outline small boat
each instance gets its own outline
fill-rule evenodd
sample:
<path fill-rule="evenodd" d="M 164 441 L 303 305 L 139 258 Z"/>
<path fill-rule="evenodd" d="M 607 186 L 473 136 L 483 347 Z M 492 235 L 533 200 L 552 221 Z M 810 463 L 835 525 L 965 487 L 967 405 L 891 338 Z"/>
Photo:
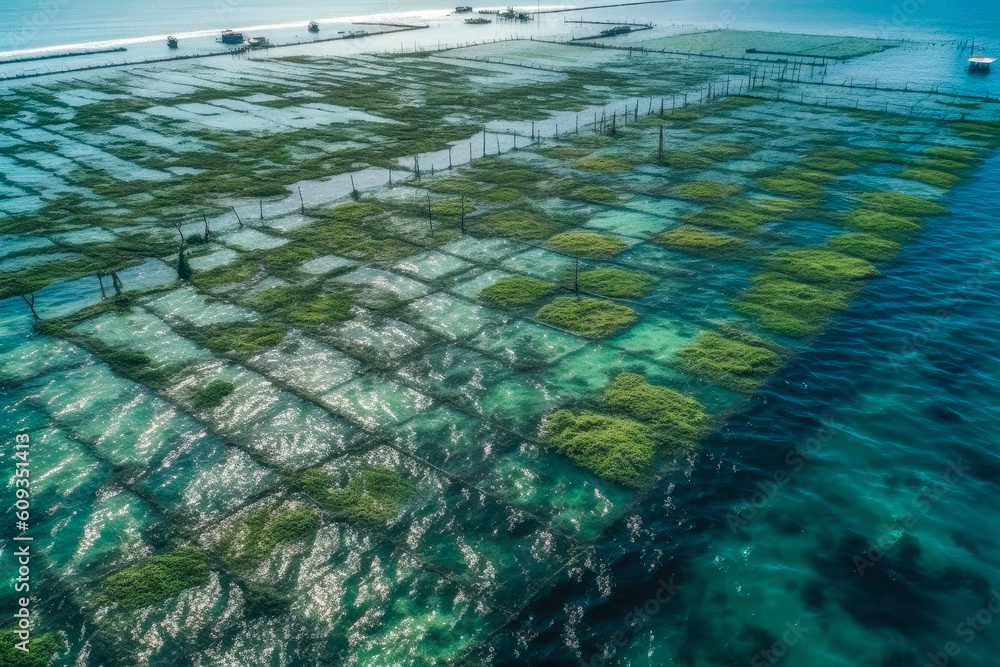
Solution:
<path fill-rule="evenodd" d="M 974 55 L 968 59 L 970 71 L 988 72 L 992 64 L 997 61 L 997 58 L 983 55 Z"/>
<path fill-rule="evenodd" d="M 248 47 L 253 49 L 254 48 L 264 48 L 270 46 L 270 45 L 265 37 L 251 37 L 248 42 Z"/>
<path fill-rule="evenodd" d="M 178 47 L 178 38 L 171 36 L 167 36 L 167 43 L 168 47 L 172 49 Z"/>
<path fill-rule="evenodd" d="M 471 18 L 465 19 L 465 24 L 475 25 L 479 25 L 488 24 L 492 23 L 491 19 L 486 18 L 482 17 L 478 17 L 476 18 Z"/>
<path fill-rule="evenodd" d="M 226 30 L 222 32 L 222 36 L 220 41 L 224 44 L 242 44 L 244 41 L 244 37 L 243 33 L 230 30 Z"/>
<path fill-rule="evenodd" d="M 319 32 L 320 28 L 319 29 L 319 24 L 315 21 L 310 21 L 308 25 L 308 31 L 314 33 Z"/>
<path fill-rule="evenodd" d="M 473 11 L 473 8 L 470 6 L 459 6 L 455 8 L 455 13 L 468 13 Z"/>

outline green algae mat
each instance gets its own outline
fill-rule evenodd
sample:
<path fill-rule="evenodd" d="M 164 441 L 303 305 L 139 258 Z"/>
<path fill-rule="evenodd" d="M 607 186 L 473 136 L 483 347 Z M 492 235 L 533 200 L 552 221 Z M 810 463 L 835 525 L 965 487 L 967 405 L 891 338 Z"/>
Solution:
<path fill-rule="evenodd" d="M 797 93 L 757 90 L 672 109 L 670 103 L 722 76 L 744 76 L 744 64 L 559 44 L 511 42 L 437 53 L 207 65 L 177 65 L 19 85 L 0 107 L 0 297 L 0 392 L 5 400 L 4 438 L 27 431 L 33 443 L 35 540 L 39 560 L 36 653 L 70 665 L 84 653 L 110 665 L 257 664 L 454 665 L 504 627 L 529 603 L 579 571 L 601 569 L 593 547 L 653 481 L 678 472 L 706 435 L 825 329 L 925 224 L 946 224 L 944 198 L 1000 141 L 1000 125 L 986 118 L 958 121 L 839 108 Z M 663 39 L 659 49 L 726 53 L 753 48 L 837 56 L 876 53 L 887 45 L 875 40 L 720 31 Z M 0 651 L 9 654 L 13 629 L 2 626 Z M 128 92 L 139 78 L 147 81 L 142 97 Z"/>

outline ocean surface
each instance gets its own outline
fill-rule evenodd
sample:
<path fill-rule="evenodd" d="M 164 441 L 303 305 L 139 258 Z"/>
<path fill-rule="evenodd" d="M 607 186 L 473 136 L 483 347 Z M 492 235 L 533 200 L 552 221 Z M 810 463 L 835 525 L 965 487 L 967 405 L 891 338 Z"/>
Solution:
<path fill-rule="evenodd" d="M 1000 273 L 1000 156 L 994 154 L 978 174 L 951 192 L 946 202 L 953 214 L 936 219 L 854 302 L 852 308 L 704 445 L 682 488 L 654 488 L 640 509 L 610 530 L 598 549 L 612 567 L 537 600 L 492 646 L 499 664 L 658 666 L 786 665 L 790 667 L 1000 665 L 1000 621 L 988 607 L 1000 604 Z M 0 4 L 0 59 L 31 50 L 160 40 L 166 34 L 210 35 L 223 28 L 251 28 L 283 34 L 306 21 L 398 13 L 431 21 L 453 4 L 428 0 L 329 3 L 252 0 L 117 2 L 86 0 L 3 0 Z M 971 40 L 1000 56 L 1000 17 L 994 0 L 687 0 L 675 3 L 588 12 L 587 18 L 624 18 L 667 24 L 865 35 L 930 41 Z M 955 65 L 965 53 L 948 62 L 922 62 L 919 52 L 907 51 L 897 70 L 881 73 L 888 81 L 942 81 L 956 88 L 1000 91 L 1000 71 L 975 80 Z M 563 15 L 554 16 L 523 31 L 555 30 Z M 416 35 L 427 43 L 441 34 Z"/>
<path fill-rule="evenodd" d="M 204 31 L 214 33 L 224 29 L 266 29 L 292 24 L 350 18 L 399 16 L 428 18 L 454 8 L 454 3 L 441 0 L 414 0 L 322 2 L 275 2 L 268 0 L 194 0 L 130 2 L 107 2 L 99 0 L 2 0 L 0 6 L 0 57 L 7 52 L 80 44 L 126 41 Z M 714 28 L 727 27 L 921 39 L 977 39 L 994 46 L 998 40 L 998 22 L 995 4 L 971 0 L 683 0 L 667 3 L 589 11 L 588 18 L 607 16 L 664 24 L 685 23 Z M 514 4 L 523 9 L 566 9 L 608 4 L 605 0 L 584 0 L 570 4 L 549 2 Z M 507 3 L 494 3 L 483 7 L 503 7 Z"/>
<path fill-rule="evenodd" d="M 706 444 L 686 483 L 653 490 L 644 506 L 605 539 L 601 554 L 616 562 L 612 570 L 535 605 L 524 614 L 520 630 L 502 643 L 501 654 L 517 656 L 517 664 L 700 665 L 872 666 L 891 667 L 934 665 L 993 666 L 1000 660 L 1000 561 L 997 557 L 1000 516 L 998 437 L 1000 426 L 1000 196 L 1000 160 L 995 156 L 980 175 L 953 191 L 948 201 L 954 215 L 936 219 L 855 302 L 852 309 Z M 943 652 L 951 641 L 960 652 L 952 657 Z"/>

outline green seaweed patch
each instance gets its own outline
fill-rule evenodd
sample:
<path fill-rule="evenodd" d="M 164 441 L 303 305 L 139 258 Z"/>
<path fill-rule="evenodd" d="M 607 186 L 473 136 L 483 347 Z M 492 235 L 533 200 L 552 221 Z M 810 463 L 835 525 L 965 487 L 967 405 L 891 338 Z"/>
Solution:
<path fill-rule="evenodd" d="M 707 181 L 690 181 L 670 188 L 669 193 L 672 197 L 703 203 L 717 202 L 728 199 L 741 193 L 744 189 L 738 185 Z"/>
<path fill-rule="evenodd" d="M 591 338 L 606 338 L 632 325 L 637 319 L 637 314 L 632 308 L 605 300 L 589 298 L 562 297 L 554 300 L 540 309 L 535 316 L 542 322 Z"/>
<path fill-rule="evenodd" d="M 633 420 L 591 413 L 575 414 L 567 410 L 559 410 L 545 418 L 541 432 L 542 439 L 576 464 L 592 472 L 599 477 L 625 486 L 638 487 L 648 478 L 657 450 L 653 429 Z"/>
<path fill-rule="evenodd" d="M 471 202 L 458 199 L 447 200 L 432 202 L 431 207 L 432 216 L 440 218 L 452 218 L 456 219 L 460 217 L 464 210 L 464 214 L 472 214 L 475 210 L 475 206 Z"/>
<path fill-rule="evenodd" d="M 555 231 L 555 226 L 530 212 L 518 210 L 509 210 L 487 216 L 484 221 L 495 232 L 503 236 L 520 240 L 534 240 L 547 237 Z"/>
<path fill-rule="evenodd" d="M 569 195 L 572 198 L 598 204 L 612 205 L 620 202 L 621 198 L 619 194 L 610 188 L 602 186 L 584 186 L 572 190 Z"/>
<path fill-rule="evenodd" d="M 603 396 L 603 402 L 612 408 L 623 411 L 635 419 L 653 424 L 667 441 L 681 447 L 692 447 L 705 433 L 709 420 L 703 405 L 696 400 L 674 390 L 648 382 L 643 376 L 633 373 L 621 373 L 606 386 Z"/>
<path fill-rule="evenodd" d="M 291 507 L 284 506 L 276 508 L 264 507 L 252 510 L 242 517 L 224 533 L 219 542 L 218 547 L 223 558 L 230 566 L 237 570 L 253 568 L 262 562 L 281 544 L 292 543 L 314 535 L 320 524 L 319 516 L 314 510 L 304 507 Z"/>
<path fill-rule="evenodd" d="M 828 289 L 789 280 L 779 275 L 766 273 L 754 277 L 751 286 L 733 305 L 734 310 L 756 318 L 767 330 L 793 337 L 805 337 L 823 330 L 834 313 L 847 307 L 849 292 Z"/>
<path fill-rule="evenodd" d="M 509 276 L 500 278 L 492 284 L 482 288 L 478 294 L 479 299 L 490 306 L 506 308 L 517 308 L 533 303 L 550 295 L 557 289 L 557 285 L 530 277 L 520 276 Z"/>
<path fill-rule="evenodd" d="M 328 212 L 322 219 L 294 233 L 298 243 L 305 244 L 318 250 L 333 252 L 339 255 L 354 259 L 391 261 L 416 253 L 416 247 L 395 238 L 386 238 L 384 230 L 378 230 L 367 219 L 379 214 L 382 208 L 367 203 L 343 204 L 332 210 L 341 212 L 336 214 Z M 357 220 L 341 219 L 360 216 Z"/>
<path fill-rule="evenodd" d="M 806 181 L 817 184 L 828 183 L 836 180 L 837 176 L 826 172 L 795 168 L 789 168 L 781 171 L 776 174 L 778 177 L 802 181 Z"/>
<path fill-rule="evenodd" d="M 250 354 L 269 349 L 279 344 L 285 337 L 285 330 L 278 325 L 263 323 L 246 323 L 241 322 L 213 325 L 202 329 L 205 336 L 206 345 L 216 353 L 226 353 Z"/>
<path fill-rule="evenodd" d="M 866 260 L 823 249 L 805 248 L 804 249 L 788 250 L 778 252 L 770 265 L 772 269 L 808 282 L 821 282 L 840 283 L 860 280 L 878 274 L 876 267 Z"/>
<path fill-rule="evenodd" d="M 896 255 L 900 248 L 900 244 L 873 234 L 863 233 L 846 233 L 829 238 L 828 245 L 835 251 L 861 258 L 870 261 L 884 261 L 890 259 Z"/>
<path fill-rule="evenodd" d="M 781 366 L 781 357 L 762 340 L 747 336 L 721 335 L 717 333 L 704 333 L 697 338 L 692 345 L 678 352 L 678 361 L 681 366 L 693 374 L 735 391 L 749 393 L 753 391 Z"/>
<path fill-rule="evenodd" d="M 923 155 L 934 158 L 957 162 L 966 163 L 971 162 L 980 157 L 979 152 L 972 149 L 947 146 L 930 147 L 922 153 Z"/>
<path fill-rule="evenodd" d="M 521 192 L 513 188 L 501 187 L 491 189 L 485 192 L 484 197 L 486 200 L 494 203 L 513 203 L 519 201 L 523 196 Z"/>
<path fill-rule="evenodd" d="M 226 397 L 234 393 L 236 386 L 232 383 L 221 379 L 217 379 L 204 386 L 198 388 L 193 392 L 192 399 L 192 404 L 195 409 L 211 409 L 217 407 L 222 404 Z"/>
<path fill-rule="evenodd" d="M 813 182 L 778 176 L 761 178 L 758 182 L 762 188 L 769 191 L 781 194 L 789 195 L 811 200 L 819 200 L 824 194 L 823 188 Z"/>
<path fill-rule="evenodd" d="M 846 159 L 830 157 L 811 156 L 803 159 L 802 164 L 810 169 L 826 171 L 850 171 L 859 167 L 858 163 Z"/>
<path fill-rule="evenodd" d="M 521 185 L 534 183 L 546 176 L 544 172 L 516 166 L 517 164 L 504 160 L 477 164 L 468 172 L 475 178 L 484 182 L 499 185 Z"/>
<path fill-rule="evenodd" d="M 898 174 L 899 177 L 924 183 L 945 189 L 949 189 L 955 186 L 961 181 L 961 177 L 947 172 L 924 168 L 912 168 L 903 171 Z"/>
<path fill-rule="evenodd" d="M 24 646 L 16 628 L 11 626 L 0 630 L 0 664 L 11 667 L 45 667 L 50 664 L 54 657 L 66 650 L 65 644 L 57 635 L 50 633 L 40 633 L 35 628 Z M 27 648 L 27 652 L 18 647 L 19 644 Z"/>
<path fill-rule="evenodd" d="M 396 515 L 407 500 L 411 498 L 415 490 L 413 486 L 403 479 L 394 469 L 376 468 L 369 469 L 351 478 L 343 489 L 331 489 L 329 477 L 319 468 L 312 468 L 301 473 L 298 481 L 303 490 L 321 505 L 340 516 L 349 520 L 379 525 L 384 525 Z"/>
<path fill-rule="evenodd" d="M 914 163 L 914 166 L 921 168 L 954 173 L 961 175 L 966 173 L 971 169 L 971 165 L 967 163 L 945 159 L 935 158 L 925 158 Z"/>
<path fill-rule="evenodd" d="M 578 169 L 595 172 L 617 174 L 626 173 L 632 170 L 634 165 L 628 160 L 624 158 L 613 156 L 599 156 L 595 155 L 578 161 L 573 165 Z"/>
<path fill-rule="evenodd" d="M 759 207 L 749 204 L 736 204 L 738 205 L 710 209 L 686 214 L 683 218 L 685 223 L 698 226 L 738 230 L 747 233 L 755 233 L 760 226 L 776 219 L 775 215 L 761 211 Z"/>
<path fill-rule="evenodd" d="M 263 291 L 254 301 L 255 306 L 264 311 L 281 315 L 297 325 L 314 326 L 327 323 L 347 321 L 352 315 L 353 300 L 350 288 L 334 294 L 323 294 L 319 286 L 311 285 L 276 286 Z"/>
<path fill-rule="evenodd" d="M 370 217 L 383 213 L 384 209 L 379 205 L 372 202 L 349 202 L 324 209 L 319 213 L 322 217 L 340 222 L 358 222 Z"/>
<path fill-rule="evenodd" d="M 94 354 L 99 357 L 117 373 L 134 381 L 153 386 L 163 385 L 168 380 L 168 374 L 165 370 L 158 368 L 152 358 L 145 352 L 112 346 L 96 338 L 87 337 L 84 342 L 86 347 Z"/>
<path fill-rule="evenodd" d="M 463 178 L 443 178 L 427 183 L 424 187 L 434 192 L 472 196 L 478 195 L 481 191 L 480 185 L 474 181 Z"/>
<path fill-rule="evenodd" d="M 896 240 L 903 240 L 919 231 L 922 227 L 919 218 L 895 215 L 880 211 L 861 208 L 850 212 L 844 218 L 844 223 L 849 227 Z"/>
<path fill-rule="evenodd" d="M 291 243 L 266 252 L 263 258 L 264 265 L 267 269 L 275 271 L 285 271 L 293 269 L 310 260 L 316 256 L 316 252 L 314 248 L 304 246 Z"/>
<path fill-rule="evenodd" d="M 194 547 L 184 547 L 170 554 L 152 557 L 137 565 L 112 575 L 103 582 L 100 600 L 116 603 L 122 610 L 133 610 L 151 606 L 176 596 L 185 590 L 209 583 L 209 565 L 207 555 Z"/>
<path fill-rule="evenodd" d="M 588 291 L 610 298 L 626 298 L 637 299 L 646 296 L 652 288 L 659 281 L 651 276 L 641 273 L 615 268 L 601 268 L 578 272 L 576 277 L 580 287 Z"/>
<path fill-rule="evenodd" d="M 590 232 L 564 232 L 550 238 L 547 243 L 552 249 L 564 253 L 592 259 L 608 259 L 618 254 L 628 247 L 627 243 L 620 239 Z"/>
<path fill-rule="evenodd" d="M 669 166 L 680 169 L 706 169 L 712 165 L 712 160 L 702 155 L 696 153 L 669 151 L 671 152 L 664 152 L 662 161 Z"/>
<path fill-rule="evenodd" d="M 813 153 L 811 157 L 823 159 L 847 161 L 854 163 L 872 162 L 879 163 L 895 163 L 904 162 L 903 158 L 895 153 L 880 149 L 848 147 L 839 147 L 820 150 Z"/>
<path fill-rule="evenodd" d="M 862 193 L 861 199 L 868 208 L 896 215 L 907 216 L 930 216 L 943 215 L 949 213 L 946 208 L 935 202 L 915 196 L 892 191 L 873 191 Z"/>
<path fill-rule="evenodd" d="M 731 253 L 747 249 L 747 243 L 741 239 L 722 234 L 705 231 L 692 226 L 685 225 L 665 232 L 654 239 L 656 243 L 694 252 L 710 254 L 717 253 Z"/>
<path fill-rule="evenodd" d="M 948 125 L 949 129 L 962 137 L 977 141 L 984 145 L 993 147 L 1000 146 L 1000 124 L 994 122 L 980 121 L 958 121 Z"/>
<path fill-rule="evenodd" d="M 204 272 L 194 272 L 190 280 L 192 284 L 201 289 L 209 289 L 235 283 L 247 282 L 255 278 L 260 271 L 260 266 L 255 262 L 241 258 L 222 266 L 219 266 Z"/>

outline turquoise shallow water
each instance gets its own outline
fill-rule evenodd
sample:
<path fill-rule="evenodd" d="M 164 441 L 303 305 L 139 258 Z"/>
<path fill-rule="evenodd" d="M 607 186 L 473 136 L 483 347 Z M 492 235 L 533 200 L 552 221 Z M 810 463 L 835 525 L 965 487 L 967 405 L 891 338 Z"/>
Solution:
<path fill-rule="evenodd" d="M 954 191 L 948 200 L 954 215 L 940 218 L 868 287 L 842 319 L 769 385 L 702 450 L 687 480 L 654 490 L 637 512 L 618 523 L 597 550 L 614 564 L 606 571 L 592 574 L 524 611 L 517 632 L 497 640 L 493 648 L 511 664 L 708 665 L 844 665 L 885 666 L 935 664 L 994 665 L 1000 649 L 995 623 L 1000 575 L 997 558 L 1000 506 L 997 498 L 1000 350 L 995 332 L 1000 321 L 999 160 L 995 155 L 981 175 Z M 662 581 L 679 586 L 675 596 L 662 603 L 655 601 Z"/>
<path fill-rule="evenodd" d="M 135 620 L 115 636 L 127 652 L 139 640 L 150 650 L 171 625 L 186 625 L 177 654 L 223 635 L 243 664 L 256 664 L 263 649 L 272 664 L 315 664 L 308 641 L 287 642 L 305 620 L 349 636 L 359 665 L 413 646 L 432 654 L 466 636 L 499 633 L 469 661 L 499 664 L 748 665 L 920 665 L 953 641 L 962 643 L 955 664 L 992 665 L 998 650 L 995 625 L 969 635 L 958 625 L 986 605 L 996 584 L 996 389 L 997 202 L 1000 189 L 995 160 L 949 197 L 955 215 L 935 221 L 867 290 L 838 324 L 746 406 L 701 451 L 679 478 L 653 491 L 594 545 L 598 570 L 572 569 L 574 582 L 546 592 L 505 629 L 503 616 L 564 561 L 565 545 L 525 521 L 514 546 L 523 560 L 512 563 L 488 551 L 490 521 L 511 526 L 516 520 L 490 501 L 471 502 L 434 474 L 426 479 L 441 495 L 417 501 L 412 516 L 382 542 L 349 529 L 323 531 L 314 552 L 282 552 L 278 588 L 307 591 L 291 611 L 279 609 L 227 627 L 225 610 L 239 605 L 230 580 L 212 581 L 198 601 L 183 598 L 165 612 L 167 620 Z M 166 524 L 194 516 L 208 522 L 269 493 L 280 484 L 273 469 L 352 448 L 359 431 L 410 418 L 394 443 L 448 472 L 482 477 L 481 488 L 497 494 L 519 486 L 524 460 L 548 475 L 517 500 L 554 524 L 595 536 L 604 523 L 582 524 L 575 510 L 587 495 L 595 508 L 619 498 L 592 492 L 564 460 L 491 433 L 473 432 L 467 417 L 441 407 L 427 412 L 420 396 L 400 395 L 395 378 L 357 372 L 347 357 L 336 363 L 337 374 L 304 382 L 346 418 L 325 422 L 284 391 L 281 401 L 256 373 L 277 377 L 292 355 L 328 352 L 300 348 L 253 362 L 253 372 L 220 369 L 240 386 L 237 405 L 212 415 L 222 434 L 211 434 L 79 354 L 42 337 L 34 367 L 18 352 L 0 393 L 2 404 L 15 407 L 8 427 L 41 429 L 60 458 L 37 462 L 48 474 L 41 503 L 53 517 L 39 525 L 60 539 L 42 566 L 51 599 L 66 585 L 87 596 L 86 581 L 126 564 L 116 550 L 136 556 L 165 549 Z M 531 432 L 548 399 L 535 384 L 493 374 L 494 387 L 481 391 L 475 372 L 508 351 L 477 331 L 499 326 L 460 309 L 479 277 L 457 277 L 448 297 L 406 293 L 421 308 L 419 325 L 448 333 L 461 321 L 473 351 L 443 347 L 399 370 L 398 378 L 430 395 L 446 384 L 460 408 L 471 406 L 515 431 Z M 657 21 L 698 20 L 713 25 L 735 10 L 740 27 L 871 33 L 892 8 L 808 12 L 762 4 L 690 3 L 648 14 Z M 558 385 L 558 397 L 600 388 L 602 376 L 567 376 L 585 363 L 622 363 L 550 332 L 538 354 L 558 367 L 545 381 Z M 996 27 L 965 7 L 927 4 L 899 29 L 951 39 Z M 431 525 L 416 551 L 420 559 L 448 563 L 447 579 L 478 590 L 495 611 L 465 615 L 471 603 L 436 574 L 414 573 L 412 558 L 395 547 Z M 918 71 L 960 87 L 969 83 L 954 48 L 932 69 L 908 51 L 899 81 Z M 132 324 L 161 341 L 149 354 L 157 361 L 204 354 L 156 325 L 149 314 Z M 158 316 L 204 322 L 231 312 L 166 300 L 143 306 Z M 0 352 L 22 344 L 29 321 L 20 302 L 4 310 Z M 673 305 L 687 317 L 718 317 L 694 293 L 674 295 Z M 708 292 L 743 287 L 747 276 L 727 267 L 700 286 Z M 646 328 L 637 327 L 613 342 L 624 353 L 650 352 Z M 408 340 L 397 334 L 377 351 L 391 362 L 406 355 Z M 55 617 L 73 629 L 84 623 L 67 603 Z M 279 452 L 274 444 L 285 431 L 296 433 L 295 449 Z M 669 602 L 656 599 L 661 580 L 680 586 Z M 171 270 L 147 268 L 150 285 L 172 280 Z M 625 256 L 637 266 L 660 261 L 662 252 Z M 510 325 L 509 339 L 530 339 L 536 328 Z M 512 266 L 530 250 L 513 248 L 497 255 Z M 48 363 L 53 376 L 14 390 Z M 863 59 L 852 65 L 863 76 L 876 76 L 875 65 Z M 154 428 L 130 432 L 123 412 Z M 456 244 L 447 251 L 473 261 L 471 250 Z M 395 463 L 395 455 L 379 447 L 370 456 Z M 441 438 L 439 452 L 418 447 L 432 437 Z M 140 465 L 153 471 L 137 484 L 130 483 Z M 481 472 L 483 459 L 501 461 L 488 476 Z M 87 664 L 101 663 L 104 647 L 95 647 Z M 118 35 L 146 34 L 125 22 Z M 464 270 L 456 258 L 443 275 Z M 359 464 L 352 454 L 337 473 Z M 374 633 L 379 615 L 390 632 Z M 280 378 L 295 390 L 296 372 Z M 949 483 L 949 463 L 963 474 Z M 65 303 L 82 298 L 67 286 Z M 255 418 L 267 428 L 255 439 Z M 404 324 L 392 332 L 416 333 Z"/>

